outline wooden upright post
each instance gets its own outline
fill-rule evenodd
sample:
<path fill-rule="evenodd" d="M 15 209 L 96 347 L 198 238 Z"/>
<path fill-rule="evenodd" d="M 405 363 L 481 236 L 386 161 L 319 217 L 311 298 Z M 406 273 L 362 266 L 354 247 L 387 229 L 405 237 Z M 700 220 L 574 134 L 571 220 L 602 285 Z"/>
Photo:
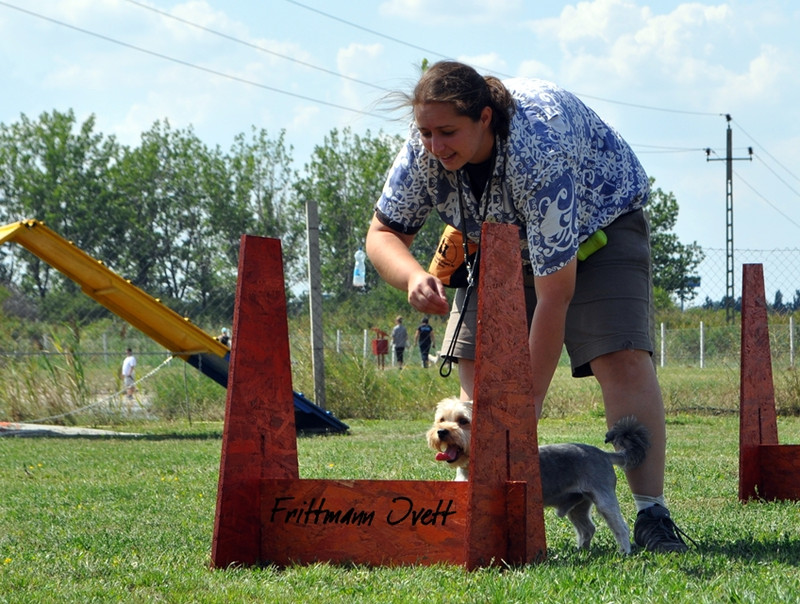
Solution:
<path fill-rule="evenodd" d="M 486 223 L 482 231 L 475 377 L 470 465 L 470 493 L 466 542 L 468 567 L 484 566 L 493 558 L 505 557 L 508 547 L 536 556 L 544 556 L 546 549 L 538 453 L 537 420 L 533 398 L 526 312 L 521 263 L 509 260 L 518 255 L 519 232 L 517 227 Z M 521 505 L 519 516 L 525 520 L 526 526 L 509 526 L 509 533 L 502 535 L 491 527 L 502 526 L 509 513 L 509 506 Z M 504 492 L 509 482 L 520 484 L 516 492 L 508 485 L 509 493 Z M 514 542 L 519 538 L 525 543 Z"/>
<path fill-rule="evenodd" d="M 238 564 L 254 565 L 261 562 L 262 521 L 261 516 L 261 481 L 266 478 L 298 478 L 295 422 L 284 283 L 280 240 L 243 235 L 240 246 L 239 275 L 233 321 L 233 343 L 231 351 L 216 514 L 212 548 L 212 565 L 217 568 Z"/>
<path fill-rule="evenodd" d="M 800 445 L 780 445 L 778 438 L 774 388 L 763 272 L 762 264 L 744 264 L 743 269 L 740 397 L 739 500 L 746 501 L 753 498 L 774 499 L 800 499 Z"/>
<path fill-rule="evenodd" d="M 473 466 L 470 481 L 299 480 L 298 472 L 285 304 L 279 242 L 246 236 L 242 240 L 232 356 L 211 564 L 218 568 L 236 564 L 288 564 L 320 561 L 377 565 L 453 563 L 472 568 L 494 564 L 535 562 L 546 554 L 535 414 L 532 398 L 517 227 L 487 223 L 483 229 L 484 245 L 479 291 L 476 382 L 472 435 Z"/>

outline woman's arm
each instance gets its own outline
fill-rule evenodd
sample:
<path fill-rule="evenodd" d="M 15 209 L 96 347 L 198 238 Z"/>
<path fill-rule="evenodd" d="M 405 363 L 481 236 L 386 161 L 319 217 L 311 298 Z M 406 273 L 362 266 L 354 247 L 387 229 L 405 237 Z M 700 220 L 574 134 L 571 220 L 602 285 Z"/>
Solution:
<path fill-rule="evenodd" d="M 449 312 L 449 305 L 446 298 L 444 286 L 439 279 L 425 271 L 413 256 L 409 249 L 415 236 L 399 233 L 389 228 L 373 217 L 367 236 L 366 251 L 373 265 L 384 280 L 395 288 L 408 292 L 408 300 L 412 307 L 423 313 L 444 315 Z"/>
<path fill-rule="evenodd" d="M 552 274 L 535 278 L 535 285 L 537 300 L 529 335 L 529 343 L 534 391 L 534 402 L 536 406 L 537 416 L 541 414 L 543 402 L 561 355 L 564 340 L 567 311 L 575 289 L 577 260 L 573 259 L 568 265 Z"/>

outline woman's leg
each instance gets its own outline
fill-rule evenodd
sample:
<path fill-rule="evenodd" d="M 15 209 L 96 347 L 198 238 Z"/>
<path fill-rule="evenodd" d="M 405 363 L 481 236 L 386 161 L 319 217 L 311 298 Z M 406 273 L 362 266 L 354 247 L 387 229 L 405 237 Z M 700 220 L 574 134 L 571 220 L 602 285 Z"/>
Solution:
<path fill-rule="evenodd" d="M 460 399 L 463 401 L 473 401 L 474 375 L 474 371 L 475 361 L 470 359 L 459 359 L 458 366 L 459 378 L 461 386 L 460 395 Z"/>
<path fill-rule="evenodd" d="M 623 350 L 601 356 L 591 361 L 591 368 L 601 387 L 605 406 L 607 424 L 609 428 L 622 417 L 633 415 L 650 431 L 651 443 L 644 461 L 638 468 L 626 472 L 627 479 L 633 494 L 657 497 L 663 495 L 664 483 L 666 439 L 665 416 L 662 396 L 651 357 L 648 352 L 639 350 Z"/>

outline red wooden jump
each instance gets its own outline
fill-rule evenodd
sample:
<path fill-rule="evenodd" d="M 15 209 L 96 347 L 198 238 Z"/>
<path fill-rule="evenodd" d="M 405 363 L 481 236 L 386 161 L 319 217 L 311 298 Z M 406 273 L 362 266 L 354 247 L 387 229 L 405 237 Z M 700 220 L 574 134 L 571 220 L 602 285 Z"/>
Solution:
<path fill-rule="evenodd" d="M 521 265 L 510 260 L 519 257 L 517 227 L 487 223 L 484 227 L 479 294 L 475 398 L 473 414 L 471 479 L 467 482 L 439 481 L 319 480 L 299 479 L 280 241 L 252 236 L 242 236 L 226 412 L 212 549 L 212 566 L 308 563 L 320 561 L 374 565 L 430 564 L 444 561 L 472 568 L 502 563 L 519 564 L 543 559 L 546 551 L 535 413 L 532 402 Z"/>
<path fill-rule="evenodd" d="M 763 272 L 762 264 L 744 264 L 743 268 L 740 401 L 739 499 L 744 502 L 754 498 L 788 500 L 800 500 L 800 445 L 780 445 L 778 440 L 774 389 Z"/>

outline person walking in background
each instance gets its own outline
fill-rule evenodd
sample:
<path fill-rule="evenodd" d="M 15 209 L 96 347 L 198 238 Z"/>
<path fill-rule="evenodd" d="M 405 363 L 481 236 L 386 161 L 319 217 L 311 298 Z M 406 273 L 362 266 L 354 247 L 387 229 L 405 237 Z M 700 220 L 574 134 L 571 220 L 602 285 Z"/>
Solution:
<path fill-rule="evenodd" d="M 419 346 L 420 353 L 423 367 L 427 368 L 429 364 L 429 356 L 431 348 L 435 346 L 435 339 L 432 326 L 430 326 L 428 317 L 424 317 L 422 320 L 415 333 L 414 343 Z"/>
<path fill-rule="evenodd" d="M 133 396 L 136 390 L 135 381 L 135 370 L 137 362 L 131 348 L 126 348 L 126 356 L 123 362 L 121 374 L 123 379 L 124 385 L 126 392 L 126 399 L 129 404 L 133 401 Z"/>
<path fill-rule="evenodd" d="M 396 323 L 391 332 L 392 344 L 394 348 L 396 361 L 400 369 L 403 369 L 404 359 L 404 351 L 407 345 L 408 339 L 408 334 L 403 322 L 402 316 L 398 316 L 396 319 Z"/>

